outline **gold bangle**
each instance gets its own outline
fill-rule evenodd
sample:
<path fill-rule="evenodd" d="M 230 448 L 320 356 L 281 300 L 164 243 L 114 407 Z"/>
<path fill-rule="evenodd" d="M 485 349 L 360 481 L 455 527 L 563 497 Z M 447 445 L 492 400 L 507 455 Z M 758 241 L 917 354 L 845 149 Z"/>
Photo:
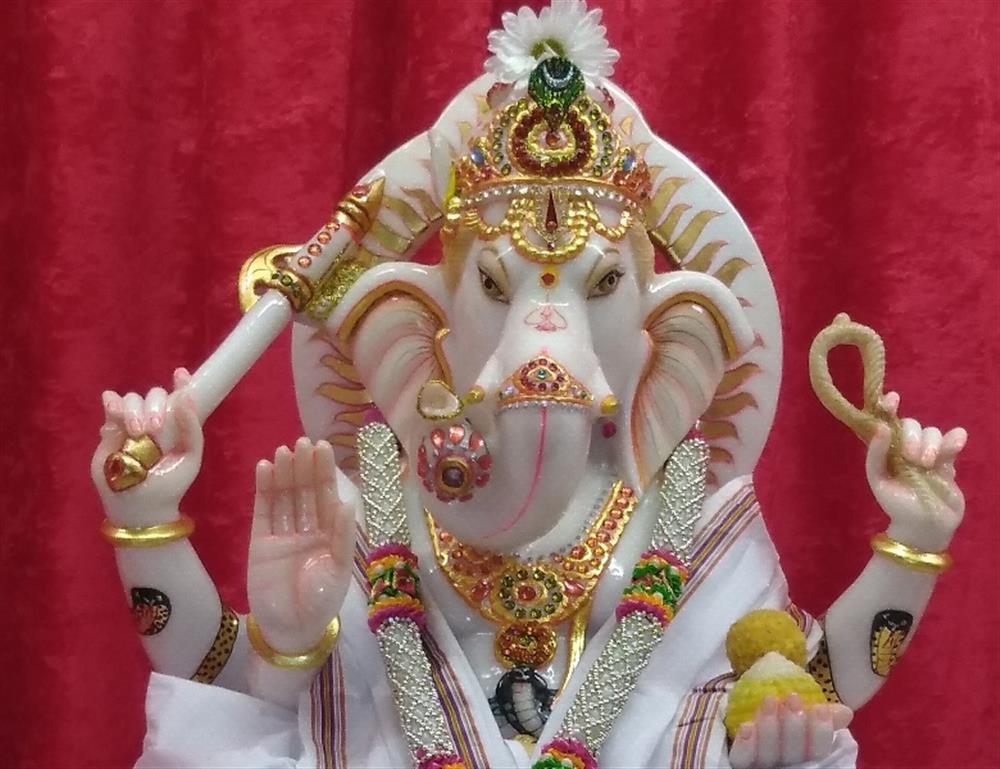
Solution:
<path fill-rule="evenodd" d="M 182 513 L 177 520 L 168 523 L 136 528 L 116 527 L 107 518 L 103 522 L 100 530 L 102 535 L 108 542 L 117 547 L 127 547 L 138 548 L 155 547 L 188 537 L 194 531 L 195 525 L 193 519 Z"/>
<path fill-rule="evenodd" d="M 916 549 L 890 538 L 887 534 L 881 533 L 874 536 L 871 541 L 871 546 L 874 552 L 879 553 L 912 570 L 928 573 L 939 573 L 948 569 L 952 563 L 952 557 L 946 552 L 927 552 Z"/>
<path fill-rule="evenodd" d="M 339 636 L 340 627 L 339 618 L 335 617 L 328 625 L 324 635 L 318 643 L 310 649 L 300 654 L 292 655 L 281 653 L 270 647 L 264 638 L 258 624 L 252 615 L 248 615 L 246 623 L 248 638 L 253 649 L 264 661 L 276 667 L 291 669 L 301 669 L 316 668 L 323 664 L 333 649 Z"/>

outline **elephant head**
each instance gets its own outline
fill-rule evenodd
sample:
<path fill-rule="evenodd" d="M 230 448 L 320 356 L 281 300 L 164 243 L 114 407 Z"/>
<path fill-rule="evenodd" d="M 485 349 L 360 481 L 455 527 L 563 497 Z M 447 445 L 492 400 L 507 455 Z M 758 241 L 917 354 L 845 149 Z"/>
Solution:
<path fill-rule="evenodd" d="M 436 480 L 462 489 L 463 494 L 441 495 L 428 479 L 423 500 L 442 526 L 465 541 L 495 550 L 515 548 L 540 537 L 556 524 L 584 475 L 604 466 L 641 492 L 712 401 L 728 359 L 738 355 L 752 344 L 753 333 L 736 296 L 721 282 L 705 274 L 684 271 L 654 272 L 653 246 L 640 220 L 625 217 L 611 204 L 590 205 L 594 216 L 622 225 L 580 227 L 565 237 L 578 239 L 549 259 L 537 232 L 545 233 L 545 225 L 498 232 L 454 218 L 439 265 L 392 262 L 370 269 L 347 293 L 331 319 L 335 332 L 349 349 L 363 384 L 402 444 L 410 472 L 427 474 L 428 454 L 453 445 L 472 467 L 446 467 Z M 489 202 L 477 212 L 483 222 L 498 221 L 509 213 L 508 201 Z M 548 216 L 571 218 L 574 212 L 548 198 Z"/>

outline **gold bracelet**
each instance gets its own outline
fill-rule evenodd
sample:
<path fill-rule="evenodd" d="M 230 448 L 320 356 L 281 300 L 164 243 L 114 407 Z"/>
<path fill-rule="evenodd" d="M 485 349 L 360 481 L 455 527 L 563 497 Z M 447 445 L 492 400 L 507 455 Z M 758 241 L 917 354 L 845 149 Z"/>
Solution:
<path fill-rule="evenodd" d="M 187 537 L 194 531 L 195 525 L 194 520 L 185 514 L 181 514 L 177 520 L 168 523 L 136 528 L 117 527 L 106 518 L 103 522 L 100 530 L 102 535 L 108 542 L 117 547 L 143 548 L 160 546 Z"/>
<path fill-rule="evenodd" d="M 253 649 L 266 662 L 276 667 L 291 669 L 305 669 L 319 667 L 326 659 L 332 651 L 338 639 L 340 628 L 339 620 L 336 616 L 329 624 L 321 640 L 309 650 L 297 655 L 290 655 L 279 652 L 270 647 L 264 638 L 258 624 L 252 615 L 248 615 L 246 623 L 248 638 Z"/>
<path fill-rule="evenodd" d="M 871 541 L 871 546 L 874 552 L 879 553 L 912 570 L 928 573 L 939 573 L 948 569 L 952 563 L 952 557 L 946 552 L 927 552 L 916 549 L 890 538 L 887 534 L 881 533 L 874 536 Z"/>

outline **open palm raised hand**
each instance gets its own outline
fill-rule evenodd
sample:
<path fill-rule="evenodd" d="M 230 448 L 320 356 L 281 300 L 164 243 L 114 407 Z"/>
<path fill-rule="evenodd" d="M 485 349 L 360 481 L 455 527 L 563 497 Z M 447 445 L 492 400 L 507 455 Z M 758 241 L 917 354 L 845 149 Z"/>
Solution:
<path fill-rule="evenodd" d="M 334 453 L 329 443 L 320 441 L 314 445 L 306 438 L 300 438 L 292 451 L 284 446 L 277 449 L 273 463 L 263 460 L 258 463 L 256 473 L 256 496 L 248 565 L 248 595 L 251 611 L 267 643 L 281 653 L 298 654 L 312 647 L 320 641 L 327 626 L 338 613 L 348 588 L 355 537 L 355 524 L 353 506 L 338 499 Z"/>

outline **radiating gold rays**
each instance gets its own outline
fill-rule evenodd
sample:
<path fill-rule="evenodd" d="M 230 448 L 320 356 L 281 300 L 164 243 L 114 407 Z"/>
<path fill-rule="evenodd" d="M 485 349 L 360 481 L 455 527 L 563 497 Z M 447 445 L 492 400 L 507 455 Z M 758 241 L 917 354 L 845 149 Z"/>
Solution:
<path fill-rule="evenodd" d="M 433 224 L 442 218 L 442 212 L 427 191 L 419 188 L 404 188 L 400 190 L 407 198 L 384 195 L 381 209 L 391 211 L 398 220 L 399 224 L 386 221 L 387 217 L 380 215 L 368 234 L 382 248 L 391 253 L 389 258 L 404 259 L 412 258 L 415 242 L 427 233 Z"/>
<path fill-rule="evenodd" d="M 429 192 L 417 187 L 399 189 L 400 195 L 383 194 L 378 216 L 353 259 L 366 268 L 385 261 L 411 259 L 420 239 L 435 229 L 433 225 L 442 218 L 442 213 Z M 318 362 L 329 371 L 330 379 L 321 383 L 315 390 L 316 394 L 331 401 L 333 417 L 328 439 L 335 448 L 340 467 L 346 471 L 357 469 L 356 432 L 364 424 L 366 413 L 375 407 L 353 364 L 349 352 L 338 346 L 327 332 L 319 331 L 311 339 L 324 345 Z"/>
<path fill-rule="evenodd" d="M 316 389 L 316 394 L 333 401 L 333 418 L 327 440 L 334 446 L 339 465 L 344 471 L 357 470 L 356 432 L 365 422 L 366 412 L 374 408 L 370 395 L 364 387 L 352 362 L 338 347 L 331 336 L 324 331 L 318 331 L 310 341 L 321 343 L 326 351 L 319 357 L 319 363 L 330 372 L 332 379 L 321 383 Z"/>
<path fill-rule="evenodd" d="M 678 192 L 692 180 L 684 177 L 666 176 L 656 186 L 646 210 L 647 227 L 652 242 L 667 258 L 674 268 L 707 273 L 731 287 L 739 274 L 751 264 L 744 258 L 723 253 L 728 241 L 710 238 L 711 223 L 723 216 L 722 212 L 711 210 L 694 210 L 689 203 L 673 202 Z M 747 382 L 762 369 L 755 363 L 735 361 L 725 374 L 710 405 L 701 420 L 701 430 L 710 446 L 710 469 L 707 480 L 713 485 L 718 485 L 718 478 L 711 466 L 734 463 L 733 452 L 723 444 L 741 441 L 735 418 L 746 409 L 758 407 L 756 399 L 744 389 Z M 654 177 L 659 176 L 663 168 L 654 168 Z"/>

